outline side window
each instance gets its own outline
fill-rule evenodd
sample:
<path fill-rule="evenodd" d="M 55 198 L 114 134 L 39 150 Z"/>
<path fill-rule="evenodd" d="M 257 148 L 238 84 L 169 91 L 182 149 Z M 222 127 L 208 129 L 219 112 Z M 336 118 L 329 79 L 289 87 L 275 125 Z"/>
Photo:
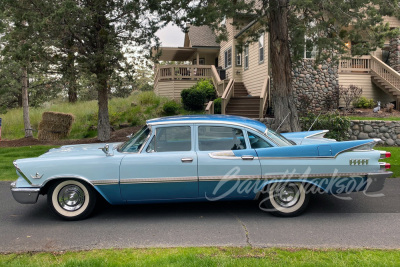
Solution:
<path fill-rule="evenodd" d="M 198 126 L 198 134 L 199 150 L 202 151 L 228 150 L 237 150 L 246 149 L 246 147 L 243 132 L 241 129 L 219 126 Z"/>
<path fill-rule="evenodd" d="M 156 129 L 156 135 L 152 139 L 146 150 L 148 152 L 166 152 L 187 151 L 191 150 L 191 126 L 175 126 L 173 127 L 162 127 Z"/>
<path fill-rule="evenodd" d="M 257 135 L 250 132 L 246 132 L 248 133 L 249 142 L 251 146 L 252 149 L 263 148 L 273 147 L 272 146 L 272 145 L 266 141 L 261 137 Z"/>

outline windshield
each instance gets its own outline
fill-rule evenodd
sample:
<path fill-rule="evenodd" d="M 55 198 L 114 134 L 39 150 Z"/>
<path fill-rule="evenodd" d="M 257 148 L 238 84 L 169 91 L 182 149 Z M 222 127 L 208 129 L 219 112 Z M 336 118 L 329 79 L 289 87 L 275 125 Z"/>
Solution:
<path fill-rule="evenodd" d="M 135 153 L 139 152 L 139 151 L 144 144 L 145 141 L 150 132 L 150 130 L 146 125 L 139 131 L 134 135 L 127 141 L 120 146 L 118 150 L 120 152 L 126 152 Z"/>
<path fill-rule="evenodd" d="M 270 129 L 267 129 L 265 133 L 266 136 L 270 138 L 273 142 L 280 146 L 292 146 L 293 144 L 287 139 L 281 135 L 277 133 Z"/>

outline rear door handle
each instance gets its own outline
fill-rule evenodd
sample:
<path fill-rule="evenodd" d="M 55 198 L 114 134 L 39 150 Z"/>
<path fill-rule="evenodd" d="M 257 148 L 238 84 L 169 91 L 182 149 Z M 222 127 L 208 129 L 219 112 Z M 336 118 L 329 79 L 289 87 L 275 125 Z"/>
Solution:
<path fill-rule="evenodd" d="M 193 162 L 193 158 L 183 158 L 182 157 L 181 162 L 185 163 L 189 163 Z"/>
<path fill-rule="evenodd" d="M 254 158 L 254 156 L 249 155 L 245 155 L 241 157 L 243 160 L 253 160 Z"/>

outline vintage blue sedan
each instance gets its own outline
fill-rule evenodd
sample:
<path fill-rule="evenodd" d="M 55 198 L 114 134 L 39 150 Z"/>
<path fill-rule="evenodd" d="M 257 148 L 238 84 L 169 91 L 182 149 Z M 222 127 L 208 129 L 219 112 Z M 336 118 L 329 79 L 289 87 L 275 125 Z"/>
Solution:
<path fill-rule="evenodd" d="M 339 194 L 360 191 L 371 194 L 382 189 L 386 178 L 393 174 L 385 169 L 391 166 L 378 160 L 390 156 L 389 152 L 372 150 L 379 139 L 338 142 L 323 137 L 326 131 L 319 131 L 279 134 L 268 128 L 261 122 L 237 116 L 211 115 L 204 115 L 167 117 L 149 120 L 144 127 L 124 143 L 109 144 L 70 145 L 50 150 L 37 158 L 21 159 L 14 162 L 19 179 L 11 184 L 11 191 L 16 201 L 26 204 L 32 204 L 37 202 L 39 194 L 46 195 L 50 209 L 61 218 L 68 220 L 76 220 L 86 218 L 92 212 L 98 198 L 102 197 L 111 204 L 120 204 L 232 200 L 258 200 L 261 209 L 278 216 L 296 216 L 304 211 L 309 201 L 310 194 L 320 193 Z"/>

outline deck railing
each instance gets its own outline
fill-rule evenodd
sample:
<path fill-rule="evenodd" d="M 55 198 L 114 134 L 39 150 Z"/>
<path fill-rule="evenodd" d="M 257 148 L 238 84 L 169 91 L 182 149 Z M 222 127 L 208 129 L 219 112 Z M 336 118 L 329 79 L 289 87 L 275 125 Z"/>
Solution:
<path fill-rule="evenodd" d="M 158 83 L 159 81 L 172 80 L 195 80 L 203 78 L 211 78 L 211 65 L 185 65 L 158 65 L 156 70 L 157 70 L 155 77 L 155 83 Z"/>
<path fill-rule="evenodd" d="M 365 56 L 360 56 L 354 57 L 347 59 L 340 59 L 339 64 L 339 73 L 348 72 L 354 72 L 367 73 L 370 71 L 371 67 L 371 56 L 369 55 L 363 55 Z"/>
<path fill-rule="evenodd" d="M 228 82 L 220 79 L 219 75 L 214 65 L 185 65 L 183 64 L 177 65 L 157 65 L 155 70 L 154 81 L 154 88 L 157 88 L 159 82 L 183 80 L 181 81 L 196 81 L 202 79 L 211 79 L 215 88 L 217 95 L 221 97 Z"/>

